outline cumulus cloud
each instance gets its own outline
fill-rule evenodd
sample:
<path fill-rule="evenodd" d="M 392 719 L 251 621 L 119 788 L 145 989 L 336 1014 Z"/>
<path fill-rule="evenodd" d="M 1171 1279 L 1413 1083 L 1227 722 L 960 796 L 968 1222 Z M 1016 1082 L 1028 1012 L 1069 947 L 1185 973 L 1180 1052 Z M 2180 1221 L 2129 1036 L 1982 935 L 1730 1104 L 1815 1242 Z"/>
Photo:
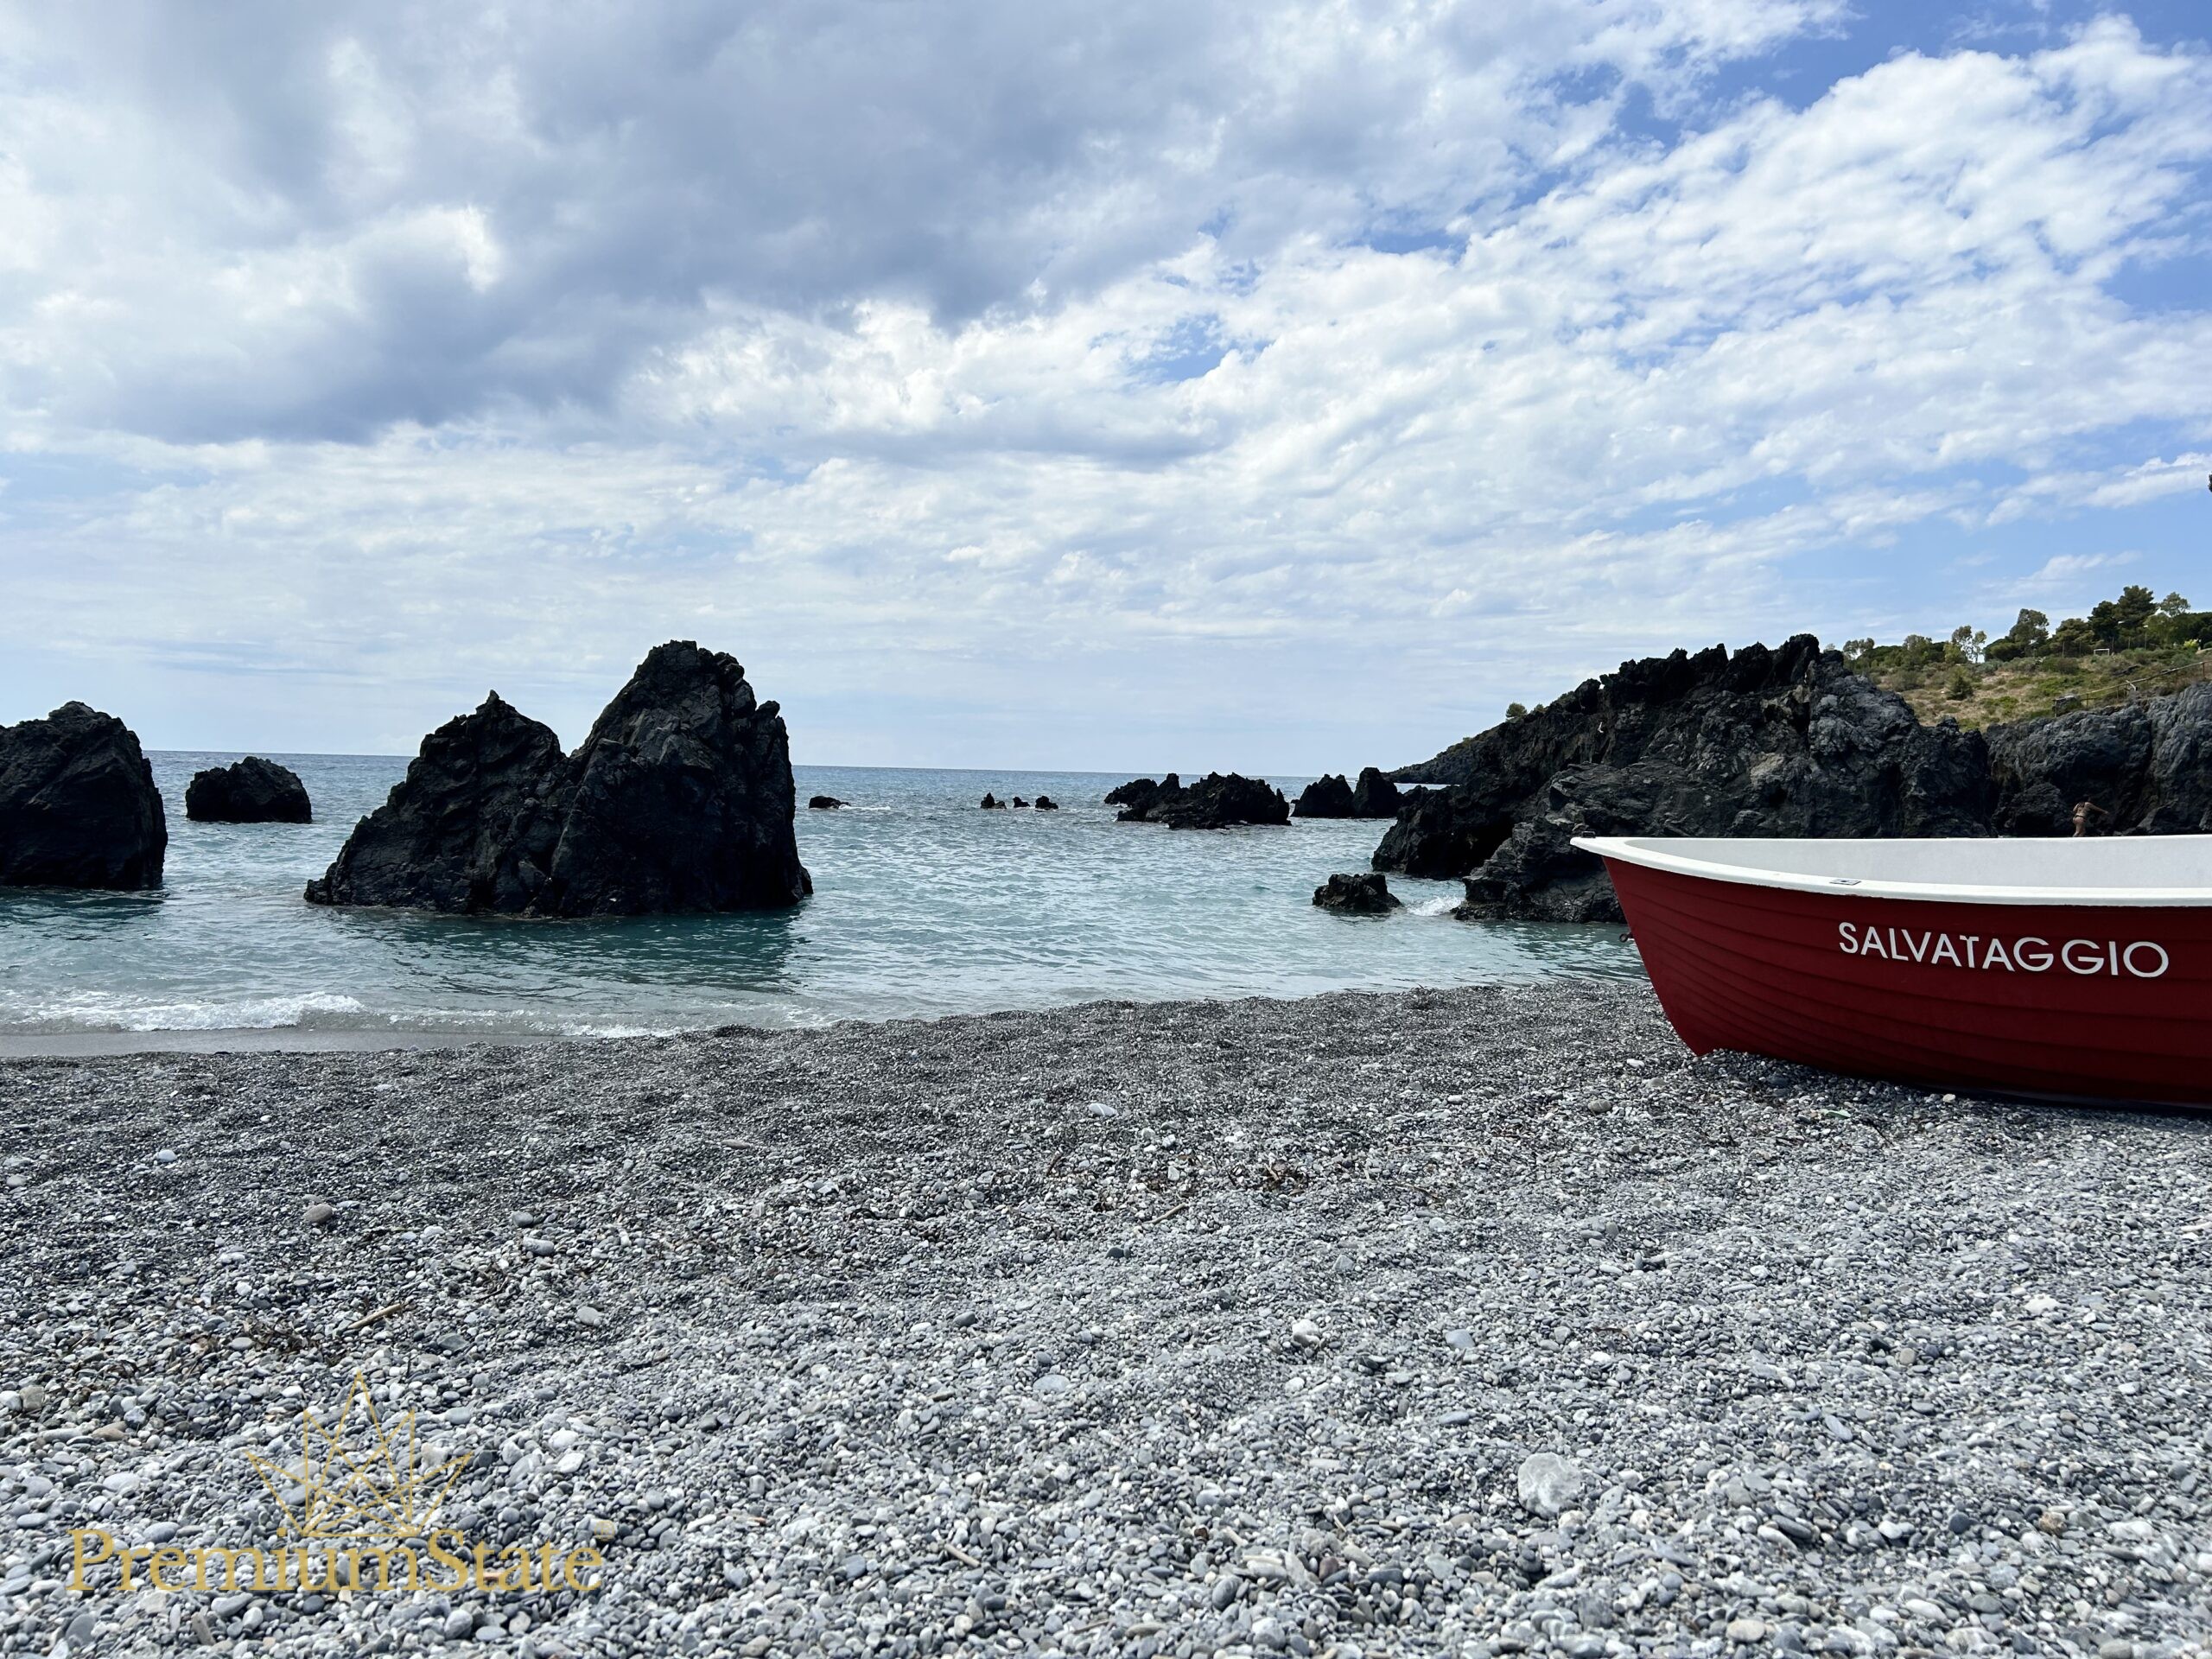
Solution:
<path fill-rule="evenodd" d="M 694 631 L 773 665 L 772 695 L 836 712 L 822 758 L 885 759 L 929 692 L 1027 710 L 1029 756 L 1119 762 L 1109 728 L 1246 735 L 1245 764 L 1403 758 L 1621 652 L 1882 613 L 1851 586 L 1866 555 L 1937 529 L 1955 538 L 2161 499 L 2212 433 L 2212 314 L 2129 302 L 2127 283 L 2187 251 L 2212 151 L 2212 60 L 2104 18 L 2028 50 L 1903 54 L 1789 103 L 1755 89 L 1763 56 L 1843 19 L 1825 0 L 1548 0 L 1519 7 L 1039 8 L 637 6 L 519 15 L 463 8 L 37 9 L 0 23 L 0 565 L 48 656 L 135 651 L 191 674 L 313 676 L 446 698 L 495 674 L 587 710 L 644 643 Z M 1754 86 L 1707 99 L 1722 64 Z"/>

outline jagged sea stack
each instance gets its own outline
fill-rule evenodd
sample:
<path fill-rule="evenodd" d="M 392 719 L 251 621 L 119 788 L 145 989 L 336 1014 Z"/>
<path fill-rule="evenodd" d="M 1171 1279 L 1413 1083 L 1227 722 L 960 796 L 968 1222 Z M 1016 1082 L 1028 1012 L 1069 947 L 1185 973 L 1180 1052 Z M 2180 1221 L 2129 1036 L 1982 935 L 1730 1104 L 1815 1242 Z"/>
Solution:
<path fill-rule="evenodd" d="M 759 703 L 734 658 L 675 641 L 652 651 L 573 755 L 563 757 L 554 733 L 493 695 L 480 709 L 434 732 L 386 804 L 361 822 L 325 876 L 308 887 L 309 901 L 554 918 L 788 908 L 812 890 L 797 853 L 787 734 L 776 702 Z"/>
<path fill-rule="evenodd" d="M 554 806 L 565 790 L 569 766 L 551 728 L 519 713 L 493 691 L 473 714 L 456 717 L 427 736 L 404 778 L 383 804 L 359 822 L 324 876 L 308 884 L 306 895 L 311 902 L 340 906 L 372 906 L 461 912 L 521 913 L 543 888 L 556 821 Z"/>
<path fill-rule="evenodd" d="M 798 855 L 793 828 L 795 798 L 786 729 L 776 702 L 759 703 L 736 658 L 685 641 L 656 646 L 602 715 L 573 758 L 574 784 L 553 856 L 545 913 L 569 916 L 772 909 L 794 906 L 812 889 Z"/>
<path fill-rule="evenodd" d="M 44 718 L 0 728 L 0 886 L 48 886 L 124 890 L 154 888 L 161 884 L 167 837 L 163 805 L 137 738 L 121 721 L 73 701 Z"/>
<path fill-rule="evenodd" d="M 193 778 L 186 791 L 186 816 L 194 821 L 242 823 L 312 822 L 311 801 L 302 780 L 292 770 L 258 756 L 248 756 L 229 766 L 202 770 Z"/>
<path fill-rule="evenodd" d="M 1330 775 L 1322 775 L 1306 785 L 1293 806 L 1293 816 L 1303 818 L 1341 819 L 1354 817 L 1354 792 L 1351 785 L 1342 774 Z"/>

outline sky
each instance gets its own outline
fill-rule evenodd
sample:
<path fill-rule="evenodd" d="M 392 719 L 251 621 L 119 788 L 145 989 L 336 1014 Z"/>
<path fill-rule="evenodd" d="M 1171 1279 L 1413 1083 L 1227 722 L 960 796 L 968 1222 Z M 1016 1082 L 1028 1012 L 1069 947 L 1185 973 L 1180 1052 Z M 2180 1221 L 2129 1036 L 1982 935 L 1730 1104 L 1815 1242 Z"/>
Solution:
<path fill-rule="evenodd" d="M 508 3 L 0 3 L 0 723 L 79 697 L 124 717 L 151 747 L 399 753 L 492 688 L 575 741 L 652 643 L 686 637 L 734 653 L 785 710 L 800 763 L 1301 772 L 1408 763 L 1632 656 L 1813 632 L 1833 642 L 2075 613 L 2131 582 L 2212 602 L 2212 15 L 2196 1 L 2107 11 L 2061 0 L 1491 0 L 1457 4 L 875 0 Z"/>

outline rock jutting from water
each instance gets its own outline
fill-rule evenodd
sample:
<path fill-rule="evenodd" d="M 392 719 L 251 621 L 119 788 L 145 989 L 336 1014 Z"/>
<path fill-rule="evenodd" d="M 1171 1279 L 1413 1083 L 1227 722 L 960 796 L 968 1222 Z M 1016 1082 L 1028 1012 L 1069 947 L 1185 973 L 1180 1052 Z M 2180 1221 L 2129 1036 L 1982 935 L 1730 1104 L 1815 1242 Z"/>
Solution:
<path fill-rule="evenodd" d="M 1317 907 L 1350 914 L 1384 914 L 1402 907 L 1402 901 L 1389 892 L 1385 877 L 1378 872 L 1332 874 L 1313 893 L 1312 903 Z"/>
<path fill-rule="evenodd" d="M 987 810 L 1007 810 L 1007 803 L 998 800 L 992 792 L 987 791 L 979 804 L 980 809 Z"/>
<path fill-rule="evenodd" d="M 810 798 L 807 804 L 810 810 L 837 810 L 850 804 L 833 796 L 817 794 Z"/>
<path fill-rule="evenodd" d="M 1405 804 L 1405 793 L 1377 767 L 1369 766 L 1362 769 L 1351 791 L 1351 816 L 1357 818 L 1394 818 Z"/>
<path fill-rule="evenodd" d="M 120 720 L 73 701 L 47 716 L 0 728 L 0 886 L 45 886 L 118 890 L 146 889 L 161 886 L 167 839 L 164 805 L 137 738 Z"/>
<path fill-rule="evenodd" d="M 1149 778 L 1135 779 L 1117 786 L 1103 796 L 1103 804 L 1140 810 L 1147 806 L 1163 792 L 1172 793 L 1179 792 L 1181 786 L 1179 774 L 1170 772 L 1164 779 L 1156 781 Z"/>
<path fill-rule="evenodd" d="M 1324 775 L 1311 781 L 1301 791 L 1293 808 L 1293 815 L 1300 818 L 1339 819 L 1353 817 L 1353 791 L 1350 783 L 1343 774 Z"/>
<path fill-rule="evenodd" d="M 1118 796 L 1128 803 L 1117 817 L 1119 823 L 1145 822 L 1160 823 L 1174 829 L 1208 829 L 1249 825 L 1282 825 L 1289 823 L 1290 805 L 1281 792 L 1262 781 L 1234 774 L 1212 773 L 1185 788 L 1177 775 L 1172 773 L 1158 786 L 1143 779 L 1120 786 L 1107 798 L 1111 804 Z"/>
<path fill-rule="evenodd" d="M 1616 673 L 1587 682 L 1541 710 L 1511 719 L 1399 774 L 1402 780 L 1444 784 L 1406 805 L 1371 859 L 1374 868 L 1466 880 L 1461 917 L 1575 921 L 1618 920 L 1618 905 L 1600 861 L 1572 847 L 1576 835 L 1928 836 L 1986 834 L 1992 797 L 1986 742 L 1948 720 L 1923 728 L 1903 699 L 1857 675 L 1810 636 L 1796 636 L 1775 651 L 1754 645 L 1731 655 L 1724 647 L 1624 664 Z"/>
<path fill-rule="evenodd" d="M 1377 767 L 1363 767 L 1355 785 L 1341 774 L 1324 775 L 1309 783 L 1300 793 L 1293 809 L 1294 817 L 1327 819 L 1366 818 L 1387 819 L 1395 817 L 1405 802 L 1405 794 Z"/>
<path fill-rule="evenodd" d="M 248 756 L 229 766 L 206 769 L 194 775 L 186 791 L 187 818 L 195 821 L 242 823 L 305 823 L 312 821 L 312 804 L 302 781 L 292 770 L 258 756 Z"/>
<path fill-rule="evenodd" d="M 1033 804 L 1033 810 L 1050 811 L 1059 810 L 1058 804 L 1048 796 L 1040 794 Z"/>
<path fill-rule="evenodd" d="M 776 702 L 758 702 L 736 659 L 684 640 L 655 647 L 572 755 L 563 755 L 555 733 L 492 694 L 480 709 L 434 731 L 385 804 L 360 822 L 325 875 L 308 886 L 310 902 L 553 918 L 788 908 L 812 891 L 797 853 L 787 733 Z"/>

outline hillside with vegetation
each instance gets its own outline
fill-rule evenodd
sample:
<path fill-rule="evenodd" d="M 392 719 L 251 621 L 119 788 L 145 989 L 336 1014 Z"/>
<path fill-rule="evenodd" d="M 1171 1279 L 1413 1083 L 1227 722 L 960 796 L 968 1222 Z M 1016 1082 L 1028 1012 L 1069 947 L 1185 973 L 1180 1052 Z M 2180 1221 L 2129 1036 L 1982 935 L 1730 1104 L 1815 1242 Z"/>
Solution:
<path fill-rule="evenodd" d="M 2177 592 L 2158 601 L 2146 587 L 2130 585 L 2116 598 L 2101 601 L 2085 616 L 2067 618 L 2054 626 L 2044 612 L 2022 608 L 2010 630 L 1993 639 L 1967 624 L 1942 640 L 1914 633 L 1891 645 L 1865 639 L 1846 641 L 1841 651 L 1853 670 L 1905 698 L 1923 722 L 1952 716 L 1963 726 L 1984 726 L 2164 695 L 2199 679 L 2212 678 L 2212 613 L 2198 612 Z"/>

